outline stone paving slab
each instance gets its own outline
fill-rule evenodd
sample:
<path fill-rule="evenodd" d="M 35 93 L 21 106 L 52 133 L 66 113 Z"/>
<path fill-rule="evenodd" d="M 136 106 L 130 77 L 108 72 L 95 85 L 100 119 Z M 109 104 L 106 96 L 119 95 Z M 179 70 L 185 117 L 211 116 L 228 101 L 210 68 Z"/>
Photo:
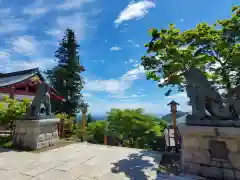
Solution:
<path fill-rule="evenodd" d="M 137 149 L 118 147 L 112 147 L 100 145 L 96 145 L 85 143 L 75 143 L 77 144 L 72 144 L 59 148 L 36 154 L 28 152 L 2 151 L 0 153 L 0 180 L 126 180 L 133 179 L 140 180 L 173 179 L 197 179 L 187 176 L 178 176 L 173 177 L 162 174 L 157 176 L 157 168 L 162 156 L 159 152 L 148 151 Z"/>

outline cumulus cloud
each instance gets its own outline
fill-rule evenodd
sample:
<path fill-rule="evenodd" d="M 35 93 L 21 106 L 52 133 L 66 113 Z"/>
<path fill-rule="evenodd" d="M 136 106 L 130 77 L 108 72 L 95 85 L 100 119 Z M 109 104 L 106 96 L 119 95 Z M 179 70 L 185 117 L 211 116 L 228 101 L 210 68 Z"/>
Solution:
<path fill-rule="evenodd" d="M 38 67 L 42 70 L 46 70 L 51 68 L 56 65 L 56 63 L 53 58 L 37 58 L 35 59 L 26 60 L 14 59 L 6 59 L 4 62 L 0 60 L 1 73 L 11 72 L 23 70 L 30 69 Z"/>
<path fill-rule="evenodd" d="M 136 80 L 140 78 L 145 72 L 142 66 L 139 67 L 131 70 L 130 70 L 125 73 L 120 77 L 117 79 L 98 80 L 94 80 L 86 79 L 85 90 L 90 91 L 98 91 L 116 94 L 124 91 L 130 88 L 134 80 Z"/>
<path fill-rule="evenodd" d="M 122 11 L 120 13 L 118 17 L 114 22 L 115 24 L 119 24 L 125 21 L 128 21 L 133 19 L 140 18 L 144 17 L 148 12 L 148 9 L 153 8 L 155 7 L 155 3 L 151 0 L 145 0 L 137 2 L 132 2 Z"/>
<path fill-rule="evenodd" d="M 40 8 L 34 8 L 28 7 L 30 8 L 25 8 L 23 9 L 23 13 L 26 14 L 35 16 L 36 15 L 40 15 L 44 14 L 48 12 L 48 8 L 42 7 L 43 8 L 38 7 Z"/>
<path fill-rule="evenodd" d="M 65 0 L 63 3 L 57 6 L 58 9 L 66 10 L 79 8 L 80 7 L 84 5 L 85 3 L 89 3 L 95 1 L 93 0 Z"/>
<path fill-rule="evenodd" d="M 25 23 L 25 20 L 20 18 L 17 18 L 11 14 L 11 9 L 9 8 L 1 8 L 0 11 L 0 33 L 11 33 L 19 31 L 23 31 L 27 29 L 27 27 Z"/>
<path fill-rule="evenodd" d="M 117 51 L 121 50 L 121 47 L 117 46 L 114 46 L 110 48 L 110 51 Z"/>
<path fill-rule="evenodd" d="M 12 46 L 12 50 L 16 52 L 27 56 L 37 54 L 38 50 L 39 51 L 38 47 L 38 43 L 35 38 L 36 37 L 30 36 L 21 36 L 14 38 L 11 42 Z"/>
<path fill-rule="evenodd" d="M 87 19 L 86 15 L 81 13 L 74 13 L 74 14 L 66 16 L 59 16 L 56 20 L 56 27 L 45 32 L 46 34 L 54 36 L 58 39 L 62 38 L 66 29 L 68 28 L 74 30 L 75 33 L 78 40 L 83 40 L 85 37 L 88 26 Z"/>

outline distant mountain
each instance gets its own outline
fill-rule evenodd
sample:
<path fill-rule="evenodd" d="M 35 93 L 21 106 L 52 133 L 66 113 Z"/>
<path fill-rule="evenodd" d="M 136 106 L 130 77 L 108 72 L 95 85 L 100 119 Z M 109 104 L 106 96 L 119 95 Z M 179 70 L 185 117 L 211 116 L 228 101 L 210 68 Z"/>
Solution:
<path fill-rule="evenodd" d="M 172 117 L 171 113 L 168 114 L 163 116 L 163 115 L 158 114 L 154 115 L 160 118 L 166 120 L 164 121 L 168 121 L 166 122 L 170 124 L 172 123 Z M 106 115 L 92 115 L 93 120 L 106 120 Z M 178 118 L 183 116 L 187 114 L 187 112 L 177 111 L 176 117 Z M 80 113 L 78 116 L 77 114 L 77 121 L 81 121 L 82 118 Z"/>
<path fill-rule="evenodd" d="M 172 124 L 172 114 L 170 113 L 168 114 L 161 117 L 161 118 L 165 120 L 167 123 Z M 188 112 L 177 111 L 176 114 L 176 118 L 179 118 L 186 115 Z"/>
<path fill-rule="evenodd" d="M 105 120 L 106 118 L 106 116 L 104 115 L 92 115 L 92 117 L 94 121 L 99 120 Z M 80 113 L 78 116 L 77 114 L 77 121 L 81 121 L 82 117 Z"/>

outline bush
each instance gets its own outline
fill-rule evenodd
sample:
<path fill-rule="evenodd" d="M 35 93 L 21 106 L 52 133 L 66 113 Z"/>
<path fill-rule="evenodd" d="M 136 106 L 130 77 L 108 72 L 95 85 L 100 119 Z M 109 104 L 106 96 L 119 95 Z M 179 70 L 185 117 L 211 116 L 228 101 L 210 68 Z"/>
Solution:
<path fill-rule="evenodd" d="M 0 123 L 3 124 L 12 124 L 14 119 L 15 120 L 18 117 L 24 116 L 26 113 L 26 111 L 30 103 L 30 100 L 25 98 L 21 101 L 15 99 L 11 99 L 7 96 L 5 96 L 2 103 L 1 101 L 0 104 Z"/>
<path fill-rule="evenodd" d="M 104 137 L 106 122 L 102 120 L 99 120 L 88 124 L 87 129 L 87 138 L 89 142 L 94 143 L 103 144 L 104 142 Z"/>
<path fill-rule="evenodd" d="M 113 109 L 108 113 L 107 121 L 99 121 L 93 122 L 89 124 L 87 130 L 89 137 L 89 141 L 102 144 L 104 140 L 104 133 L 106 132 L 109 137 L 110 135 L 113 139 L 117 139 L 120 142 L 122 142 L 122 145 L 128 147 L 133 147 L 145 149 L 153 149 L 155 150 L 164 148 L 163 142 L 164 136 L 163 132 L 167 126 L 166 122 L 154 116 L 145 114 L 144 113 L 143 109 L 127 109 L 123 110 L 117 109 Z M 157 144 L 161 141 L 161 145 Z"/>

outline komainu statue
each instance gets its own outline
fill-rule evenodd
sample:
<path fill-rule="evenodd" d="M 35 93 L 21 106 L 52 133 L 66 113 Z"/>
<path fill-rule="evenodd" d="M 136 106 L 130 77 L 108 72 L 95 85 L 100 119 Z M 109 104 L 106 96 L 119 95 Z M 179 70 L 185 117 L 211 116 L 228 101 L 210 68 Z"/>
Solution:
<path fill-rule="evenodd" d="M 35 96 L 32 102 L 28 108 L 26 114 L 27 117 L 31 117 L 42 116 L 51 115 L 51 108 L 50 95 L 48 91 L 48 87 L 47 84 L 43 83 L 42 83 L 38 85 L 38 88 Z"/>
<path fill-rule="evenodd" d="M 192 115 L 187 115 L 187 120 L 202 120 L 206 119 L 217 120 L 239 120 L 240 110 L 240 100 L 238 92 L 240 92 L 240 87 L 234 89 L 229 91 L 226 97 L 221 96 L 220 94 L 213 85 L 213 83 L 209 82 L 203 73 L 199 69 L 195 68 L 191 68 L 185 72 L 184 75 L 187 83 L 186 88 L 187 94 L 190 99 L 192 107 Z M 206 110 L 210 115 L 210 116 L 206 114 Z"/>

